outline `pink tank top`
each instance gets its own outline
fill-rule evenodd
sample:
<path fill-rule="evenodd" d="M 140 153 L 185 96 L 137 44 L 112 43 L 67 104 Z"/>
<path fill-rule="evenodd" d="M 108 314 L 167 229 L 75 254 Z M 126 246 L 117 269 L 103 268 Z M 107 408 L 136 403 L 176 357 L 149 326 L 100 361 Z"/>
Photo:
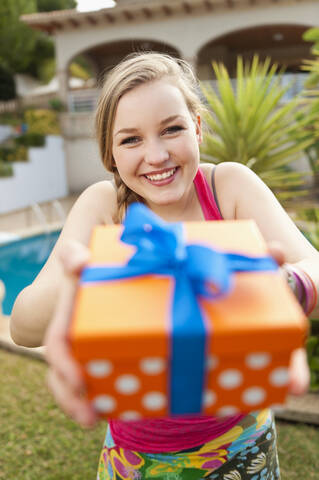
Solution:
<path fill-rule="evenodd" d="M 133 421 L 111 420 L 109 421 L 112 436 L 115 444 L 123 448 L 135 451 L 149 453 L 159 453 L 179 451 L 192 448 L 208 442 L 221 435 L 230 429 L 244 417 L 243 413 L 219 419 L 211 416 L 204 416 L 200 415 L 174 418 L 170 417 L 155 419 L 145 419 Z M 194 180 L 195 189 L 206 220 L 223 220 L 211 189 L 207 182 L 205 176 L 199 168 Z M 212 186 L 215 191 L 214 184 L 212 180 Z"/>

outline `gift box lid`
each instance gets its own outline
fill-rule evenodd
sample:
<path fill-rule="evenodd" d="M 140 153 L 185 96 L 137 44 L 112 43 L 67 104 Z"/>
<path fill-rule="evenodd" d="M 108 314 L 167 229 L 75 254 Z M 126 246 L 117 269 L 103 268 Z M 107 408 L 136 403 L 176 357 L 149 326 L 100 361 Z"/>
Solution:
<path fill-rule="evenodd" d="M 144 356 L 168 356 L 171 308 L 171 300 L 173 292 L 173 278 L 156 275 L 147 275 L 142 277 L 79 285 L 69 332 L 73 351 L 77 358 L 88 359 L 92 357 L 103 358 L 107 349 L 108 357 L 123 359 L 136 357 L 142 351 Z M 230 294 L 215 301 L 201 299 L 206 325 L 209 332 L 208 349 L 218 354 L 231 355 L 249 351 L 270 351 L 291 350 L 302 346 L 308 326 L 303 312 L 282 275 L 278 272 L 254 272 L 236 273 L 233 280 L 234 286 Z M 217 222 L 193 222 L 185 223 L 186 243 L 197 243 L 216 249 L 254 256 L 262 256 L 267 254 L 267 247 L 254 221 L 248 220 Z M 123 227 L 118 225 L 97 226 L 93 232 L 90 245 L 91 255 L 89 265 L 124 265 L 135 251 L 134 247 L 125 244 L 119 240 Z"/>

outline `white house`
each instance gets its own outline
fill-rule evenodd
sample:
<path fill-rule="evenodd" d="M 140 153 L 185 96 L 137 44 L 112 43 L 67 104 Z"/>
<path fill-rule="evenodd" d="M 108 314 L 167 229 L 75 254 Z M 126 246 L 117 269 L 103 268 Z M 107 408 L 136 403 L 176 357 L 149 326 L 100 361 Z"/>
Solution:
<path fill-rule="evenodd" d="M 79 191 L 91 183 L 105 176 L 93 137 L 92 113 L 99 89 L 87 89 L 73 93 L 68 91 L 68 65 L 79 53 L 86 56 L 93 68 L 98 84 L 104 73 L 127 54 L 135 50 L 154 50 L 171 53 L 187 60 L 192 64 L 201 80 L 212 79 L 211 59 L 222 60 L 233 73 L 237 54 L 249 59 L 256 52 L 262 58 L 269 55 L 278 63 L 285 66 L 288 72 L 298 75 L 301 61 L 310 56 L 310 45 L 302 40 L 302 33 L 312 26 L 319 26 L 319 2 L 315 0 L 117 0 L 116 6 L 92 12 L 79 12 L 72 10 L 26 15 L 21 18 L 32 27 L 47 32 L 55 38 L 56 54 L 60 96 L 70 109 L 62 118 L 65 137 L 68 183 L 70 191 Z"/>

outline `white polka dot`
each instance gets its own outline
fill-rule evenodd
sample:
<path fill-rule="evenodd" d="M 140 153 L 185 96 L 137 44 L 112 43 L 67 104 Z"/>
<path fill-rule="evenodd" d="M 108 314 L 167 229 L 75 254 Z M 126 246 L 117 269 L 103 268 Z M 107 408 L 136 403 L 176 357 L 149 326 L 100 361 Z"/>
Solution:
<path fill-rule="evenodd" d="M 112 372 L 113 368 L 113 366 L 111 362 L 107 360 L 93 360 L 89 362 L 88 362 L 86 366 L 88 372 L 91 376 L 96 377 L 103 377 L 107 376 Z"/>
<path fill-rule="evenodd" d="M 238 413 L 238 408 L 237 408 L 234 406 L 226 406 L 222 407 L 215 413 L 219 416 L 227 416 L 234 415 Z"/>
<path fill-rule="evenodd" d="M 140 368 L 142 372 L 148 375 L 156 375 L 161 373 L 164 371 L 166 363 L 163 358 L 157 357 L 151 357 L 149 358 L 145 358 L 141 360 L 140 364 Z"/>
<path fill-rule="evenodd" d="M 145 408 L 149 410 L 154 411 L 161 409 L 166 405 L 166 397 L 163 393 L 159 392 L 150 392 L 143 396 L 142 403 Z"/>
<path fill-rule="evenodd" d="M 206 390 L 204 394 L 203 401 L 204 408 L 205 407 L 209 407 L 213 405 L 216 401 L 217 397 L 215 393 L 211 390 Z"/>
<path fill-rule="evenodd" d="M 265 368 L 271 361 L 271 355 L 268 353 L 264 352 L 260 352 L 258 353 L 252 353 L 246 356 L 245 361 L 247 366 L 252 369 L 256 369 L 256 370 Z"/>
<path fill-rule="evenodd" d="M 116 407 L 116 402 L 114 398 L 108 395 L 98 395 L 100 396 L 96 396 L 93 400 L 93 404 L 96 410 L 101 413 L 110 413 L 114 411 Z"/>
<path fill-rule="evenodd" d="M 141 414 L 139 412 L 131 410 L 132 411 L 126 411 L 121 414 L 120 417 L 123 420 L 138 420 L 141 418 Z"/>
<path fill-rule="evenodd" d="M 153 229 L 151 224 L 145 224 L 144 223 L 143 228 L 145 232 L 149 232 L 153 230 L 151 229 Z"/>
<path fill-rule="evenodd" d="M 246 389 L 243 393 L 242 398 L 243 402 L 248 405 L 256 405 L 260 403 L 265 399 L 266 395 L 266 393 L 264 389 L 260 387 L 253 387 Z"/>
<path fill-rule="evenodd" d="M 237 387 L 242 383 L 243 377 L 242 373 L 238 370 L 234 369 L 227 369 L 229 370 L 225 370 L 218 376 L 218 381 L 221 387 L 225 389 L 232 389 Z"/>
<path fill-rule="evenodd" d="M 206 366 L 207 370 L 212 370 L 217 367 L 217 366 L 219 362 L 218 357 L 214 355 L 209 355 L 206 360 Z"/>
<path fill-rule="evenodd" d="M 288 384 L 289 378 L 289 373 L 287 368 L 285 367 L 279 367 L 275 369 L 274 369 L 269 376 L 269 380 L 272 385 L 278 387 L 286 386 Z"/>
<path fill-rule="evenodd" d="M 117 378 L 115 382 L 115 389 L 120 393 L 126 395 L 133 394 L 137 392 L 139 390 L 140 386 L 140 382 L 139 378 L 134 375 L 126 374 L 127 375 L 122 375 Z"/>

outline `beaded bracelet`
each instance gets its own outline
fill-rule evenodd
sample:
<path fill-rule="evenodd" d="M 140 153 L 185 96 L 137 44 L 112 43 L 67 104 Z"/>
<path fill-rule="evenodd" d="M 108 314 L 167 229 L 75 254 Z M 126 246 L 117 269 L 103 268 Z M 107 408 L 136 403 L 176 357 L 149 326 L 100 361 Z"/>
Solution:
<path fill-rule="evenodd" d="M 306 292 L 310 292 L 309 295 L 306 295 L 306 299 L 308 300 L 306 312 L 308 316 L 313 311 L 316 306 L 318 297 L 317 296 L 317 290 L 313 281 L 311 277 L 306 272 L 301 269 L 300 269 L 304 277 L 305 282 L 306 286 Z"/>
<path fill-rule="evenodd" d="M 287 280 L 289 285 L 303 309 L 306 315 L 309 316 L 314 309 L 317 303 L 317 290 L 311 277 L 303 270 L 299 267 L 289 264 L 285 264 L 283 267 L 287 275 Z"/>

